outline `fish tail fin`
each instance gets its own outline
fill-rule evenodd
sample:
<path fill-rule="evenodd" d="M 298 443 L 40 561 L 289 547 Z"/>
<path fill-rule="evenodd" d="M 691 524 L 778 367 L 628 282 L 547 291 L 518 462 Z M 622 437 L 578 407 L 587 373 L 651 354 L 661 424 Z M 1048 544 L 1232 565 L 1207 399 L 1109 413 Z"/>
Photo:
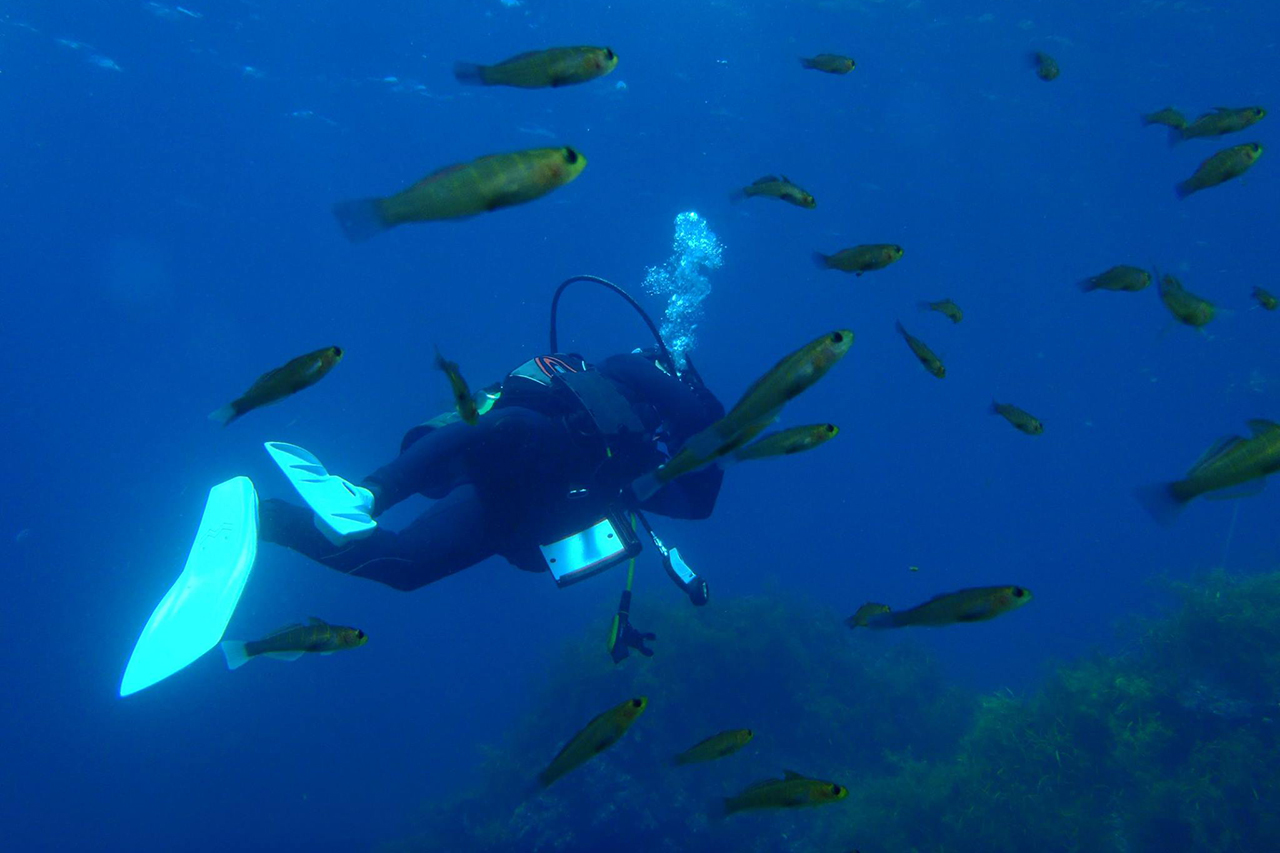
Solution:
<path fill-rule="evenodd" d="M 1000 411 L 1000 407 L 997 401 L 993 398 L 989 409 L 989 413 L 997 415 L 1001 413 Z"/>
<path fill-rule="evenodd" d="M 1169 147 L 1173 147 L 1187 138 L 1182 127 L 1170 126 L 1167 139 Z"/>
<path fill-rule="evenodd" d="M 895 320 L 895 328 L 904 338 L 908 336 L 908 332 L 900 321 L 901 320 Z"/>
<path fill-rule="evenodd" d="M 240 412 L 234 401 L 209 414 L 209 419 L 225 427 L 231 422 L 240 416 Z"/>
<path fill-rule="evenodd" d="M 738 189 L 729 194 L 729 199 L 731 204 L 740 204 L 748 199 L 748 193 L 743 189 Z"/>
<path fill-rule="evenodd" d="M 816 67 L 816 65 L 812 58 L 800 57 L 799 60 L 801 67 L 807 69 L 812 69 Z"/>
<path fill-rule="evenodd" d="M 1177 184 L 1175 188 L 1175 193 L 1180 200 L 1185 198 L 1196 191 L 1196 189 L 1188 179 Z"/>
<path fill-rule="evenodd" d="M 631 485 L 631 489 L 637 499 L 642 502 L 653 496 L 663 485 L 654 471 L 643 475 L 635 480 Z"/>
<path fill-rule="evenodd" d="M 353 243 L 363 242 L 388 229 L 392 224 L 387 221 L 382 212 L 382 199 L 376 198 L 363 199 L 338 202 L 333 207 L 333 212 L 346 238 Z"/>
<path fill-rule="evenodd" d="M 220 647 L 224 654 L 226 661 L 229 670 L 235 670 L 249 661 L 251 657 L 247 652 L 247 644 L 243 641 L 227 640 L 220 643 Z"/>
<path fill-rule="evenodd" d="M 465 85 L 488 85 L 485 76 L 485 66 L 473 63 L 461 62 L 454 62 L 453 73 L 456 80 Z"/>
<path fill-rule="evenodd" d="M 918 310 L 922 312 L 926 312 L 932 310 L 932 305 L 927 301 L 921 301 L 917 303 Z"/>
<path fill-rule="evenodd" d="M 819 252 L 812 252 L 812 258 L 816 266 L 820 269 L 827 269 L 830 267 L 829 260 L 829 256 Z"/>
<path fill-rule="evenodd" d="M 1163 526 L 1171 526 L 1176 520 L 1181 510 L 1189 499 L 1178 492 L 1176 483 L 1159 483 L 1138 488 L 1135 492 L 1136 497 L 1156 522 Z"/>
<path fill-rule="evenodd" d="M 1090 292 L 1098 288 L 1095 278 L 1088 278 L 1078 281 L 1077 283 L 1082 292 Z"/>

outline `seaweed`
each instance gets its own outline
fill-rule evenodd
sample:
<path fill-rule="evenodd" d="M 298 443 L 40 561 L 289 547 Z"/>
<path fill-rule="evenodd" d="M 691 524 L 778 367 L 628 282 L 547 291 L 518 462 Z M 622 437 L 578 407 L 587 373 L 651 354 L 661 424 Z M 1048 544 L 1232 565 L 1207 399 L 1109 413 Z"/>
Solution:
<path fill-rule="evenodd" d="M 568 648 L 528 717 L 487 755 L 477 789 L 430 807 L 411 836 L 388 850 L 561 851 L 602 849 L 625 837 L 627 850 L 731 849 L 744 851 L 883 850 L 947 853 L 1036 851 L 1272 851 L 1280 824 L 1280 573 L 1240 576 L 1216 572 L 1194 582 L 1169 583 L 1175 604 L 1161 615 L 1129 620 L 1133 646 L 1122 653 L 1097 653 L 1060 665 L 1026 696 L 1004 690 L 983 696 L 950 683 L 921 647 L 849 632 L 835 614 L 777 596 L 721 602 L 714 611 L 665 610 L 648 618 L 664 641 L 664 653 L 637 666 L 610 667 L 594 637 Z M 623 695 L 649 694 L 651 709 L 621 744 L 536 797 L 494 798 L 533 777 L 568 735 L 565 720 L 585 720 Z M 850 786 L 848 800 L 820 809 L 715 819 L 717 799 L 787 766 Z M 700 767 L 671 768 L 669 758 L 708 733 L 735 726 L 751 727 L 758 735 L 739 755 Z"/>

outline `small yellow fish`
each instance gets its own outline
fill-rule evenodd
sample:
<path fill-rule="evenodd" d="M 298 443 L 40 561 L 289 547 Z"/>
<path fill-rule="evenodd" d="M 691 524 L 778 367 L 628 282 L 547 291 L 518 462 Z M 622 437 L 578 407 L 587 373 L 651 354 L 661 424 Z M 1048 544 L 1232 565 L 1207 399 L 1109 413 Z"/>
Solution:
<path fill-rule="evenodd" d="M 731 457 L 736 461 L 743 461 L 761 459 L 776 456 L 795 454 L 815 448 L 836 436 L 839 431 L 838 427 L 830 423 L 789 428 L 765 435 L 752 443 L 735 451 Z"/>
<path fill-rule="evenodd" d="M 1025 411 L 1011 404 L 1002 404 L 993 400 L 990 410 L 992 414 L 997 414 L 1002 416 L 1011 424 L 1021 431 L 1031 435 L 1040 435 L 1043 431 L 1043 426 L 1040 421 Z"/>
<path fill-rule="evenodd" d="M 1266 115 L 1266 110 L 1261 107 L 1235 108 L 1217 107 L 1214 111 L 1201 116 L 1194 121 L 1181 127 L 1174 136 L 1174 141 L 1196 138 L 1212 138 L 1243 130 L 1262 120 Z"/>
<path fill-rule="evenodd" d="M 722 418 L 688 439 L 676 454 L 658 469 L 635 480 L 631 486 L 634 495 L 642 501 L 656 493 L 659 488 L 677 477 L 701 468 L 738 449 L 754 438 L 774 420 L 784 405 L 822 378 L 848 351 L 854 339 L 853 331 L 839 330 L 824 335 L 785 357 L 749 387 L 737 404 Z"/>
<path fill-rule="evenodd" d="M 945 299 L 937 302 L 921 302 L 920 305 L 921 310 L 930 310 L 938 312 L 944 315 L 954 323 L 959 324 L 963 319 L 963 312 L 956 303 L 949 299 Z"/>
<path fill-rule="evenodd" d="M 1253 290 L 1252 294 L 1255 299 L 1265 310 L 1272 311 L 1276 310 L 1279 303 L 1277 297 L 1261 287 L 1255 286 Z"/>
<path fill-rule="evenodd" d="M 832 255 L 827 255 L 817 252 L 813 253 L 813 260 L 819 269 L 835 269 L 846 272 L 852 272 L 859 277 L 865 272 L 882 269 L 902 258 L 904 251 L 901 246 L 890 244 L 867 244 L 844 249 Z"/>
<path fill-rule="evenodd" d="M 1145 289 L 1151 283 L 1151 274 L 1145 270 L 1136 267 L 1124 265 L 1117 265 L 1095 276 L 1080 281 L 1079 286 L 1083 291 L 1088 292 L 1099 289 L 1134 292 Z"/>
<path fill-rule="evenodd" d="M 340 347 L 331 346 L 293 359 L 281 367 L 269 371 L 258 378 L 244 394 L 219 410 L 210 414 L 209 418 L 225 426 L 251 410 L 277 402 L 316 383 L 342 360 L 344 353 Z"/>
<path fill-rule="evenodd" d="M 1211 302 L 1186 290 L 1179 280 L 1170 275 L 1164 275 L 1159 282 L 1159 295 L 1164 303 L 1177 320 L 1187 325 L 1198 328 L 1207 324 L 1215 317 L 1215 307 Z"/>
<path fill-rule="evenodd" d="M 642 696 L 626 701 L 600 714 L 591 721 L 562 748 L 546 769 L 539 774 L 539 783 L 544 788 L 617 742 L 647 707 L 647 698 Z"/>
<path fill-rule="evenodd" d="M 897 322 L 896 327 L 915 355 L 928 372 L 937 378 L 946 378 L 946 369 L 942 362 L 930 348 L 919 339 L 908 333 L 901 323 Z"/>
<path fill-rule="evenodd" d="M 905 611 L 894 612 L 886 605 L 875 603 L 864 604 L 846 623 L 852 628 L 865 627 L 876 629 L 907 627 L 940 627 L 954 624 L 989 620 L 1026 604 L 1032 597 L 1030 591 L 1020 585 L 971 588 L 939 595 L 920 605 Z"/>
<path fill-rule="evenodd" d="M 563 86 L 587 82 L 610 73 L 617 67 L 618 56 L 609 47 L 578 46 L 531 51 L 523 53 L 493 65 L 483 65 L 461 62 L 454 64 L 454 76 L 459 82 L 471 85 L 499 85 L 530 89 Z"/>
<path fill-rule="evenodd" d="M 772 197 L 808 209 L 816 208 L 816 201 L 812 195 L 795 184 L 785 176 L 768 175 L 757 180 L 731 195 L 731 201 L 737 203 L 752 197 Z"/>
<path fill-rule="evenodd" d="M 732 754 L 746 745 L 753 737 L 753 733 L 749 728 L 722 732 L 705 739 L 674 758 L 672 764 L 681 765 L 715 760 Z"/>
<path fill-rule="evenodd" d="M 444 358 L 437 348 L 436 353 L 435 364 L 448 378 L 458 414 L 464 422 L 470 425 L 474 425 L 478 422 L 479 414 L 476 403 L 457 364 Z"/>
<path fill-rule="evenodd" d="M 1144 488 L 1138 491 L 1138 497 L 1155 518 L 1162 523 L 1170 523 L 1184 505 L 1200 495 L 1239 486 L 1247 486 L 1242 491 L 1224 497 L 1237 497 L 1251 495 L 1262 489 L 1265 477 L 1280 471 L 1280 424 L 1270 420 L 1257 419 L 1247 422 L 1253 435 L 1248 439 L 1235 435 L 1219 440 L 1203 455 L 1182 480 Z"/>
<path fill-rule="evenodd" d="M 840 801 L 848 795 L 848 789 L 834 782 L 808 778 L 788 769 L 783 779 L 762 781 L 751 786 L 738 795 L 724 800 L 724 815 L 730 815 L 740 811 L 779 808 L 811 807 Z"/>
<path fill-rule="evenodd" d="M 1042 80 L 1047 82 L 1055 79 L 1059 76 L 1060 70 L 1057 62 L 1054 58 L 1043 52 L 1035 52 L 1030 55 L 1031 65 L 1036 71 L 1038 77 Z"/>
<path fill-rule="evenodd" d="M 397 225 L 406 223 L 463 218 L 531 201 L 573 181 L 586 168 L 586 157 L 571 147 L 533 149 L 511 153 L 485 156 L 469 163 L 451 165 L 438 170 L 402 192 L 388 197 L 339 202 L 332 210 L 347 238 L 353 242 L 360 242 Z"/>
<path fill-rule="evenodd" d="M 1171 107 L 1167 107 L 1152 113 L 1143 115 L 1142 122 L 1145 127 L 1154 124 L 1163 125 L 1175 130 L 1180 130 L 1187 126 L 1187 120 L 1181 112 Z"/>
<path fill-rule="evenodd" d="M 846 56 L 831 54 L 821 54 L 808 58 L 801 57 L 800 62 L 803 68 L 821 71 L 827 73 L 841 75 L 846 74 L 853 70 L 856 66 L 854 59 Z"/>
<path fill-rule="evenodd" d="M 331 625 L 315 617 L 310 617 L 306 625 L 296 624 L 278 629 L 259 641 L 224 640 L 220 645 L 229 669 L 236 669 L 258 655 L 281 660 L 295 660 L 306 653 L 330 654 L 336 651 L 354 648 L 364 645 L 368 638 L 362 630 L 350 627 Z"/>
<path fill-rule="evenodd" d="M 1178 198 L 1183 199 L 1194 193 L 1223 183 L 1248 171 L 1263 153 L 1263 147 L 1255 142 L 1231 147 L 1218 152 L 1201 163 L 1192 177 L 1178 184 L 1175 189 Z"/>

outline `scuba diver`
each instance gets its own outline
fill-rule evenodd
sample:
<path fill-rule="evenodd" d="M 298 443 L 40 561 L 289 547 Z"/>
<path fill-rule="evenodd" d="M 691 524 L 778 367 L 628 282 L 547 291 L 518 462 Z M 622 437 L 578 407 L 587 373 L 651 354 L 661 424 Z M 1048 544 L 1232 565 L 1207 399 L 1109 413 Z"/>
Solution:
<path fill-rule="evenodd" d="M 697 606 L 707 602 L 707 584 L 657 537 L 644 512 L 685 519 L 708 518 L 714 507 L 724 472 L 714 465 L 674 480 L 640 501 L 628 485 L 668 460 L 686 440 L 726 414 L 690 362 L 680 371 L 655 326 L 634 299 L 606 280 L 581 275 L 562 282 L 552 301 L 550 350 L 513 369 L 503 380 L 472 395 L 480 416 L 472 425 L 453 410 L 408 430 L 397 457 L 354 484 L 331 473 L 305 449 L 276 441 L 264 445 L 307 506 L 273 498 L 260 502 L 249 478 L 238 477 L 214 487 L 184 572 L 155 610 L 135 648 L 120 688 L 123 697 L 177 672 L 217 643 L 230 619 L 253 564 L 258 540 L 282 545 L 336 571 L 406 591 L 417 589 L 497 555 L 526 571 L 548 571 L 561 587 L 631 559 L 640 551 L 636 522 L 648 533 L 669 574 Z M 563 289 L 577 281 L 592 281 L 614 290 L 638 311 L 655 337 L 656 347 L 611 356 L 596 364 L 557 349 L 556 311 Z M 655 637 L 638 631 L 628 622 L 631 570 L 609 641 L 615 662 L 634 649 L 651 656 L 644 642 Z M 402 530 L 390 531 L 376 517 L 416 493 L 434 502 Z"/>

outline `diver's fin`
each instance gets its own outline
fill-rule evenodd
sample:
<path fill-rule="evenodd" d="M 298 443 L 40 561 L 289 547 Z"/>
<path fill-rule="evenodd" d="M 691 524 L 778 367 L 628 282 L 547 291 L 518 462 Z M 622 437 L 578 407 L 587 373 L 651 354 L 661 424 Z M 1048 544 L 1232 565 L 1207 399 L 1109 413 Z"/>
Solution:
<path fill-rule="evenodd" d="M 372 518 L 373 496 L 369 490 L 352 484 L 340 477 L 330 474 L 313 454 L 298 446 L 280 442 L 264 442 L 264 447 L 307 504 L 316 514 L 316 525 L 327 538 L 336 545 L 367 536 L 376 528 L 377 524 Z"/>
<path fill-rule="evenodd" d="M 286 651 L 276 651 L 263 653 L 263 656 L 276 660 L 285 661 L 294 661 L 303 656 L 304 651 L 300 650 L 290 650 Z"/>
<path fill-rule="evenodd" d="M 236 477 L 212 488 L 184 569 L 152 613 L 133 650 L 120 685 L 120 696 L 128 696 L 183 669 L 218 643 L 236 607 L 254 564 L 258 541 L 258 496 L 248 477 Z"/>
<path fill-rule="evenodd" d="M 377 198 L 342 201 L 333 205 L 333 212 L 346 238 L 353 243 L 363 242 L 390 228 L 393 223 L 388 223 L 382 214 L 381 199 Z"/>
<path fill-rule="evenodd" d="M 250 657 L 246 650 L 246 643 L 242 641 L 227 640 L 222 642 L 220 645 L 226 659 L 226 662 L 229 670 L 235 670 L 249 661 Z"/>

